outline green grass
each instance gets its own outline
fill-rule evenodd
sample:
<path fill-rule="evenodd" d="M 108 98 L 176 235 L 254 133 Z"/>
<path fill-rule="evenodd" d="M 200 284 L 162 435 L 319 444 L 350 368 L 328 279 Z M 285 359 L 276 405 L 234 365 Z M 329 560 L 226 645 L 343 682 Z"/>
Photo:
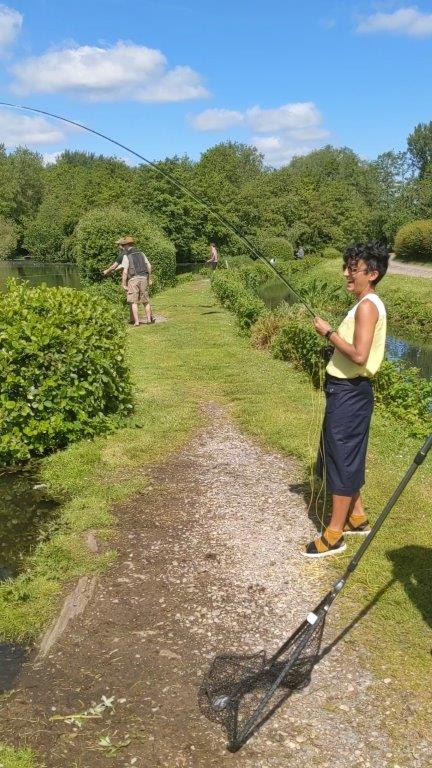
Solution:
<path fill-rule="evenodd" d="M 36 762 L 34 752 L 29 749 L 16 749 L 0 744 L 0 768 L 37 768 L 38 764 Z"/>
<path fill-rule="evenodd" d="M 136 408 L 131 424 L 115 433 L 70 447 L 43 461 L 43 476 L 55 492 L 66 494 L 62 527 L 50 542 L 39 547 L 29 566 L 29 574 L 19 578 L 13 587 L 0 587 L 0 632 L 9 637 L 34 636 L 53 613 L 62 583 L 76 574 L 104 567 L 111 556 L 89 557 L 81 541 L 86 528 L 99 528 L 108 539 L 115 522 L 110 511 L 112 503 L 130 497 L 146 486 L 146 478 L 141 468 L 166 456 L 184 443 L 202 419 L 200 405 L 212 399 L 224 404 L 234 420 L 264 446 L 299 458 L 306 477 L 316 449 L 322 415 L 322 402 L 304 374 L 258 350 L 253 349 L 248 338 L 240 335 L 233 316 L 216 305 L 207 282 L 202 280 L 181 285 L 155 297 L 155 309 L 169 317 L 167 323 L 130 330 L 129 357 L 134 379 Z M 432 581 L 432 478 L 431 457 L 420 469 L 338 602 L 343 615 L 348 621 L 356 610 L 371 603 L 382 589 L 383 594 L 351 636 L 353 643 L 369 648 L 373 662 L 418 692 L 429 693 L 432 610 L 429 587 Z M 372 425 L 365 499 L 372 519 L 377 516 L 419 448 L 419 441 L 408 438 L 400 425 L 377 408 Z M 348 551 L 331 564 L 307 564 L 322 579 L 323 593 L 333 579 L 333 567 L 343 569 L 358 542 L 350 541 Z"/>

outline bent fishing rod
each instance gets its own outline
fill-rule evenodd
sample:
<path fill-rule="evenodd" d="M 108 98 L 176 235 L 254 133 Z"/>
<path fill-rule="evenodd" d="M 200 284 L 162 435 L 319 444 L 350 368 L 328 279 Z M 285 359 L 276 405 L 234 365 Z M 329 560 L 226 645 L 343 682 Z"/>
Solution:
<path fill-rule="evenodd" d="M 315 311 L 284 275 L 258 250 L 252 244 L 230 221 L 213 209 L 211 205 L 203 198 L 197 195 L 186 185 L 179 181 L 159 166 L 131 148 L 99 131 L 66 117 L 44 110 L 28 106 L 0 101 L 0 107 L 4 107 L 27 111 L 47 116 L 71 125 L 97 136 L 128 152 L 141 160 L 168 180 L 173 185 L 186 194 L 203 207 L 246 245 L 253 260 L 259 259 L 265 263 L 297 298 L 313 318 L 317 315 Z"/>

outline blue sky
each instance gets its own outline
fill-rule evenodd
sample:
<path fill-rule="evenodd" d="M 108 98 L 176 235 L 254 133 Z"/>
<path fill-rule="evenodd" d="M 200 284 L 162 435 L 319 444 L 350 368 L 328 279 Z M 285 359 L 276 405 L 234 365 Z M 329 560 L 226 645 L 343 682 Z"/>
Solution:
<path fill-rule="evenodd" d="M 404 149 L 407 135 L 417 123 L 431 120 L 432 0 L 415 4 L 392 2 L 364 2 L 268 0 L 264 2 L 239 0 L 80 0 L 61 4 L 52 0 L 19 0 L 0 6 L 0 99 L 59 113 L 106 133 L 151 159 L 186 153 L 194 158 L 214 143 L 230 139 L 255 144 L 264 154 L 267 162 L 278 167 L 292 157 L 328 143 L 348 146 L 367 159 L 389 149 Z M 27 113 L 0 109 L 0 138 L 9 148 L 21 142 L 49 157 L 67 147 L 122 155 L 103 140 Z"/>

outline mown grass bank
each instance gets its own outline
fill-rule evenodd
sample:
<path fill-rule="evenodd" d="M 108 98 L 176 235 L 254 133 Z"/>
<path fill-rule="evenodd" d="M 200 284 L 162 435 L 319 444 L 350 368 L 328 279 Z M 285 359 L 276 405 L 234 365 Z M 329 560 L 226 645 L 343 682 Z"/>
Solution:
<path fill-rule="evenodd" d="M 200 280 L 168 290 L 155 298 L 155 309 L 167 316 L 168 322 L 129 330 L 129 356 L 137 405 L 132 422 L 123 430 L 75 445 L 43 461 L 43 476 L 53 492 L 66 494 L 62 526 L 49 543 L 40 546 L 29 565 L 29 573 L 11 586 L 3 585 L 0 590 L 0 633 L 11 638 L 36 635 L 55 609 L 62 584 L 76 574 L 104 567 L 111 554 L 96 558 L 86 551 L 83 535 L 88 528 L 97 529 L 109 539 L 110 530 L 116 523 L 110 511 L 112 503 L 131 496 L 146 485 L 145 466 L 167 455 L 185 441 L 202 418 L 200 404 L 212 399 L 223 403 L 242 428 L 266 446 L 299 458 L 306 471 L 316 450 L 322 412 L 322 402 L 304 374 L 258 350 L 252 349 L 249 339 L 239 334 L 233 315 L 217 306 L 207 281 Z M 370 604 L 382 589 L 383 594 L 353 636 L 362 645 L 368 644 L 377 664 L 388 668 L 414 690 L 429 688 L 432 615 L 430 600 L 432 517 L 432 473 L 430 460 L 421 468 L 341 599 L 343 611 Z M 397 484 L 419 446 L 419 441 L 407 438 L 403 427 L 378 410 L 374 418 L 370 445 L 366 498 L 371 517 L 375 517 Z M 328 564 L 306 564 L 315 571 L 326 589 L 333 577 Z M 348 550 L 333 563 L 342 570 L 357 543 L 350 541 Z"/>

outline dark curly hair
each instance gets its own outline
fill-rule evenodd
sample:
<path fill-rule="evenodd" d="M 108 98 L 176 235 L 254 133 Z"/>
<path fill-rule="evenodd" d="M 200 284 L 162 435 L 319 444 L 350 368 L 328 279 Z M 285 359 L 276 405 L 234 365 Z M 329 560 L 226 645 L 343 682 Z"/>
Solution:
<path fill-rule="evenodd" d="M 343 261 L 345 266 L 351 266 L 356 265 L 360 259 L 365 263 L 369 272 L 378 271 L 379 275 L 371 284 L 375 285 L 383 278 L 387 271 L 389 258 L 387 247 L 377 242 L 373 242 L 353 244 L 347 247 L 343 256 Z"/>

